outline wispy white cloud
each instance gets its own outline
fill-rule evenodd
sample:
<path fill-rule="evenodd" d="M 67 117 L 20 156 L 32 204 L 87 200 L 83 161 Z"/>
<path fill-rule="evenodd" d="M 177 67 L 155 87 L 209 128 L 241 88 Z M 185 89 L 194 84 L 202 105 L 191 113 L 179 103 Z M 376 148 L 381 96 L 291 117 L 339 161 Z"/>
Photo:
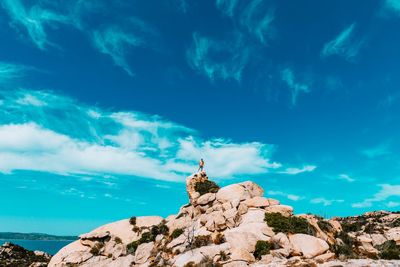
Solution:
<path fill-rule="evenodd" d="M 16 90 L 0 92 L 3 102 L 0 108 L 0 173 L 11 173 L 22 170 L 46 172 L 77 177 L 103 177 L 107 175 L 125 175 L 172 181 L 182 180 L 185 176 L 195 171 L 198 159 L 202 158 L 206 159 L 206 170 L 215 178 L 228 178 L 246 175 L 254 175 L 271 172 L 277 172 L 283 168 L 282 164 L 271 160 L 275 146 L 256 142 L 235 143 L 225 139 L 213 139 L 205 140 L 195 131 L 178 124 L 164 120 L 159 117 L 135 112 L 111 112 L 81 104 L 67 97 L 44 91 Z M 298 169 L 289 173 L 305 171 Z"/>
<path fill-rule="evenodd" d="M 342 203 L 345 201 L 341 199 L 328 199 L 321 197 L 319 198 L 317 198 L 311 199 L 310 203 L 315 204 L 322 204 L 324 206 L 329 206 L 335 203 Z"/>
<path fill-rule="evenodd" d="M 271 8 L 265 5 L 265 1 L 261 0 L 252 0 L 247 6 L 242 13 L 241 20 L 241 24 L 263 44 L 267 43 L 268 39 L 272 38 L 273 32 L 272 24 L 275 18 L 274 9 Z"/>
<path fill-rule="evenodd" d="M 39 49 L 44 50 L 50 45 L 54 45 L 48 39 L 46 31 L 46 26 L 54 27 L 58 24 L 70 24 L 71 20 L 66 16 L 59 14 L 47 9 L 44 9 L 38 5 L 34 5 L 28 8 L 19 0 L 3 0 L 1 3 L 3 8 L 5 9 L 10 17 L 12 22 L 9 24 L 13 27 L 18 30 L 22 28 L 26 31 L 30 38 Z"/>
<path fill-rule="evenodd" d="M 225 14 L 231 17 L 234 15 L 234 12 L 237 5 L 239 1 L 240 0 L 216 0 L 216 4 L 217 8 L 223 12 Z"/>
<path fill-rule="evenodd" d="M 29 70 L 33 69 L 33 68 L 18 64 L 9 63 L 0 61 L 0 85 L 8 84 L 12 82 L 16 81 L 25 76 L 26 72 Z"/>
<path fill-rule="evenodd" d="M 268 190 L 267 195 L 278 196 L 282 196 L 290 200 L 294 201 L 298 201 L 302 199 L 304 199 L 305 198 L 297 195 L 291 194 L 290 194 L 280 191 L 269 191 Z"/>
<path fill-rule="evenodd" d="M 384 8 L 389 11 L 397 15 L 400 15 L 400 0 L 386 0 L 384 4 Z"/>
<path fill-rule="evenodd" d="M 186 0 L 174 0 L 174 1 L 178 8 L 182 13 L 187 13 L 188 9 L 189 9 L 189 5 Z"/>
<path fill-rule="evenodd" d="M 348 182 L 353 182 L 356 180 L 347 174 L 341 174 L 337 177 L 340 179 Z"/>
<path fill-rule="evenodd" d="M 389 201 L 386 205 L 387 207 L 392 208 L 399 207 L 400 206 L 400 202 Z"/>
<path fill-rule="evenodd" d="M 245 46 L 241 34 L 234 34 L 230 40 L 226 39 L 223 41 L 216 40 L 202 36 L 198 33 L 193 33 L 193 43 L 191 48 L 186 51 L 187 59 L 190 66 L 194 69 L 207 76 L 212 82 L 217 78 L 225 80 L 233 79 L 239 82 L 241 81 L 243 70 L 247 64 L 249 59 L 249 47 Z"/>
<path fill-rule="evenodd" d="M 367 157 L 370 158 L 375 158 L 389 155 L 391 154 L 390 147 L 388 143 L 382 143 L 377 146 L 362 150 L 361 153 L 362 154 Z"/>
<path fill-rule="evenodd" d="M 286 169 L 282 171 L 279 171 L 279 173 L 284 174 L 295 175 L 306 172 L 311 172 L 315 170 L 316 168 L 316 166 L 312 165 L 306 165 L 301 168 L 295 168 L 291 167 Z"/>
<path fill-rule="evenodd" d="M 127 59 L 130 49 L 140 47 L 150 47 L 149 42 L 149 37 L 155 34 L 155 31 L 148 25 L 142 21 L 137 19 L 131 19 L 129 23 L 131 27 L 129 30 L 125 30 L 121 27 L 116 25 L 109 26 L 103 29 L 95 30 L 92 35 L 93 42 L 96 48 L 101 52 L 110 56 L 116 65 L 124 69 L 129 75 L 134 76 Z"/>
<path fill-rule="evenodd" d="M 327 57 L 331 56 L 336 55 L 343 57 L 349 61 L 353 61 L 359 53 L 360 49 L 364 43 L 364 40 L 358 41 L 354 40 L 354 33 L 356 25 L 357 24 L 353 23 L 346 28 L 337 36 L 332 40 L 326 43 L 323 48 L 321 52 L 321 57 Z"/>
<path fill-rule="evenodd" d="M 380 190 L 375 194 L 374 194 L 372 198 L 368 198 L 361 202 L 355 203 L 352 204 L 352 207 L 357 208 L 371 207 L 374 203 L 379 202 L 383 202 L 392 197 L 400 197 L 400 185 L 382 184 L 380 186 L 379 184 Z"/>
<path fill-rule="evenodd" d="M 292 69 L 287 67 L 280 72 L 283 83 L 284 81 L 291 91 L 291 102 L 293 106 L 296 105 L 298 97 L 300 93 L 307 93 L 311 92 L 310 85 L 307 83 L 303 82 L 299 82 L 295 76 L 295 75 Z"/>

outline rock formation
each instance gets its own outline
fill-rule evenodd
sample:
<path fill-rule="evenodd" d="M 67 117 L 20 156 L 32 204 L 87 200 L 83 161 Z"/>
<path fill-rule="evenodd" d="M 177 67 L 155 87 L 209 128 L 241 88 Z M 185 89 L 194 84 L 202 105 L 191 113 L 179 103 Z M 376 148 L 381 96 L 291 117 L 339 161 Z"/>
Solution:
<path fill-rule="evenodd" d="M 102 226 L 89 233 L 81 235 L 79 239 L 60 250 L 51 260 L 49 267 L 64 266 L 113 266 L 117 267 L 132 266 L 175 266 L 179 267 L 202 266 L 223 266 L 227 267 L 260 266 L 400 266 L 399 258 L 400 246 L 400 214 L 385 212 L 375 212 L 356 217 L 325 219 L 312 215 L 293 215 L 293 207 L 280 204 L 278 200 L 264 197 L 264 190 L 255 183 L 248 181 L 220 188 L 208 178 L 204 171 L 188 177 L 186 183 L 190 203 L 181 207 L 177 215 L 171 215 L 166 218 L 155 216 L 134 217 Z"/>
<path fill-rule="evenodd" d="M 20 267 L 24 266 L 35 267 L 47 266 L 47 265 L 50 260 L 50 255 L 41 251 L 30 251 L 23 248 L 17 245 L 7 242 L 0 246 L 0 266 Z"/>

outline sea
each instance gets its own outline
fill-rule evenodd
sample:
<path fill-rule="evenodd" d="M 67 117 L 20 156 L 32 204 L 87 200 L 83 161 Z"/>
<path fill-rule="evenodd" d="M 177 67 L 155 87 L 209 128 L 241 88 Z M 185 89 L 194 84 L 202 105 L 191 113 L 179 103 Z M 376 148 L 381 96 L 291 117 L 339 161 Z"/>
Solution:
<path fill-rule="evenodd" d="M 6 242 L 10 242 L 23 247 L 23 248 L 34 251 L 35 250 L 43 251 L 51 255 L 55 254 L 63 247 L 75 241 L 68 240 L 64 241 L 54 240 L 26 240 L 14 239 L 10 240 L 0 239 L 0 245 L 4 244 Z"/>

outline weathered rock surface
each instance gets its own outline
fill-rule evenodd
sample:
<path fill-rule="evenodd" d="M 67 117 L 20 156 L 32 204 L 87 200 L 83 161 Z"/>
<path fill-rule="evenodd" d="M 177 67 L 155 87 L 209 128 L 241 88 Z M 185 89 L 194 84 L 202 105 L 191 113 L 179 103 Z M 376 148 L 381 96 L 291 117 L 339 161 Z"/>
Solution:
<path fill-rule="evenodd" d="M 190 204 L 182 206 L 177 214 L 166 217 L 152 216 L 134 217 L 105 225 L 80 236 L 79 240 L 72 243 L 62 249 L 51 259 L 49 266 L 78 266 L 93 267 L 112 266 L 116 267 L 149 266 L 222 266 L 226 267 L 265 266 L 400 266 L 397 261 L 374 260 L 380 258 L 395 258 L 400 250 L 400 225 L 400 214 L 385 212 L 369 213 L 358 217 L 336 218 L 328 220 L 312 215 L 293 215 L 293 207 L 282 204 L 277 200 L 263 196 L 264 190 L 255 183 L 248 181 L 219 188 L 207 189 L 207 185 L 211 184 L 205 172 L 200 172 L 186 178 L 186 186 Z M 356 260 L 347 260 L 353 257 L 374 259 Z M 199 193 L 195 188 L 202 188 Z"/>

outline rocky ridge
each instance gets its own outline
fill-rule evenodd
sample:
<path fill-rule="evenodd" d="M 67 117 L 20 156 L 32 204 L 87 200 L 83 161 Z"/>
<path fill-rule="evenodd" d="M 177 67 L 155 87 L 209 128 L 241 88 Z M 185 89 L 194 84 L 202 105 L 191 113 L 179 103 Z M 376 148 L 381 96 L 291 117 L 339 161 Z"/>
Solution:
<path fill-rule="evenodd" d="M 313 215 L 293 215 L 293 207 L 280 204 L 278 200 L 264 197 L 264 190 L 255 183 L 248 181 L 219 188 L 216 184 L 209 180 L 205 172 L 201 172 L 187 178 L 186 185 L 190 203 L 182 207 L 177 215 L 171 215 L 166 218 L 155 216 L 134 217 L 102 226 L 89 233 L 81 235 L 79 239 L 60 250 L 51 260 L 49 266 L 81 266 L 90 267 L 113 266 L 117 267 L 132 266 L 176 266 L 180 267 L 211 266 L 239 267 L 246 266 L 400 266 L 400 214 L 385 212 L 375 212 L 356 217 L 326 219 Z"/>
<path fill-rule="evenodd" d="M 20 246 L 7 242 L 0 246 L 0 266 L 16 267 L 27 266 L 32 267 L 36 267 L 47 266 L 50 260 L 51 256 L 44 252 L 40 251 L 31 251 L 27 250 Z"/>

